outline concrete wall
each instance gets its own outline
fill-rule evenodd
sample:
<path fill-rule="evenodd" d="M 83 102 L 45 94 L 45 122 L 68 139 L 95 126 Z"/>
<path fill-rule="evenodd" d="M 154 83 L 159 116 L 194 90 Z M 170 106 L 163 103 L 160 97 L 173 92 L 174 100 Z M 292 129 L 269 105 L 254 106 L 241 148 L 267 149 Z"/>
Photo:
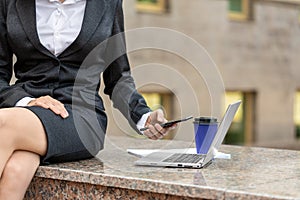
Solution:
<path fill-rule="evenodd" d="M 273 146 L 279 144 L 295 144 L 296 140 L 294 135 L 293 108 L 295 90 L 300 87 L 300 68 L 298 67 L 300 59 L 300 37 L 299 6 L 291 4 L 284 4 L 260 0 L 254 2 L 254 19 L 246 22 L 238 22 L 229 20 L 227 16 L 227 0 L 170 0 L 170 12 L 162 15 L 139 13 L 135 11 L 135 0 L 125 0 L 124 5 L 126 28 L 128 30 L 145 27 L 159 27 L 171 29 L 184 34 L 203 46 L 216 64 L 224 83 L 226 90 L 255 91 L 257 95 L 255 110 L 255 145 Z M 208 91 L 207 86 L 204 81 L 185 58 L 170 52 L 159 50 L 142 49 L 138 51 L 134 51 L 129 54 L 134 74 L 137 81 L 137 86 L 141 87 L 144 83 L 164 79 L 163 85 L 174 92 L 180 105 L 175 111 L 175 116 L 181 116 L 190 113 L 196 116 L 200 114 L 212 114 L 220 117 L 223 112 L 223 106 L 221 98 L 212 100 Z M 180 127 L 176 134 L 178 139 L 191 139 L 193 133 L 192 126 L 186 125 Z M 129 129 L 123 127 L 123 121 L 115 127 L 112 115 L 108 109 L 111 119 L 109 132 L 115 133 L 122 129 L 130 132 Z M 175 72 L 181 73 L 188 84 L 180 84 L 177 73 L 175 77 L 162 66 L 167 66 Z M 145 74 L 139 72 L 139 67 L 149 63 L 160 63 L 147 66 L 150 70 Z M 173 42 L 179 44 L 184 52 L 189 52 L 190 46 L 178 41 Z M 205 58 L 201 64 L 212 68 L 213 64 Z M 188 101 L 195 96 L 200 110 L 195 109 L 194 101 Z M 221 97 L 222 88 L 216 87 L 215 95 Z M 186 87 L 194 92 L 192 97 L 188 95 Z M 128 46 L 134 45 L 134 39 L 129 38 Z M 175 45 L 167 39 L 165 46 Z M 160 67 L 164 70 L 158 75 L 156 68 Z M 145 40 L 152 38 L 145 35 Z M 106 105 L 110 106 L 106 98 Z"/>

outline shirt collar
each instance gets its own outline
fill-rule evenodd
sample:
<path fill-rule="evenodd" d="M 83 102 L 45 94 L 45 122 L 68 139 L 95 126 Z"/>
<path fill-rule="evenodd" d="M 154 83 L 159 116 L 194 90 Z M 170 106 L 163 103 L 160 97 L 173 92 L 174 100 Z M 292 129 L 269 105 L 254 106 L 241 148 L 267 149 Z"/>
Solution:
<path fill-rule="evenodd" d="M 66 0 L 62 3 L 65 4 L 74 4 L 80 1 L 84 1 L 82 0 Z M 59 0 L 49 0 L 49 2 L 59 2 Z"/>

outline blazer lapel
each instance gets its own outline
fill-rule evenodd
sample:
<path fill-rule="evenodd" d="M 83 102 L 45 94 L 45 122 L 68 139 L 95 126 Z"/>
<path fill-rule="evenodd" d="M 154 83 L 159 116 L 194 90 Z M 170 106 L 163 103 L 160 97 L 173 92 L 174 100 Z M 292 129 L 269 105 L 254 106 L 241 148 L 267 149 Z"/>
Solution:
<path fill-rule="evenodd" d="M 31 42 L 34 46 L 36 48 L 41 52 L 49 56 L 53 57 L 54 55 L 46 48 L 41 44 L 38 35 L 36 25 L 36 15 L 35 4 L 35 0 L 17 0 L 16 2 L 16 6 L 19 18 L 22 24 L 24 30 L 27 36 Z"/>
<path fill-rule="evenodd" d="M 86 0 L 86 5 L 85 14 L 81 30 L 78 36 L 74 42 L 63 52 L 62 53 L 59 57 L 64 57 L 76 52 L 77 51 L 81 49 L 88 41 L 92 36 L 96 30 L 103 16 L 105 11 L 107 8 L 107 1 L 105 0 Z"/>

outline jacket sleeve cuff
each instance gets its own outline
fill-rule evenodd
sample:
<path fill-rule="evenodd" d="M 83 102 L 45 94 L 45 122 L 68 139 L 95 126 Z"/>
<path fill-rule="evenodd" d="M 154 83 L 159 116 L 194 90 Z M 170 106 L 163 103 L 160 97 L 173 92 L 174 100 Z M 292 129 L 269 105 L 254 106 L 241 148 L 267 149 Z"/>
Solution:
<path fill-rule="evenodd" d="M 28 103 L 34 99 L 36 98 L 27 97 L 25 97 L 23 98 L 16 103 L 15 106 L 16 107 L 24 107 L 28 106 Z"/>
<path fill-rule="evenodd" d="M 145 124 L 151 112 L 147 112 L 149 113 L 145 113 L 144 116 L 143 114 L 140 120 L 138 121 L 137 125 L 136 125 L 138 130 L 140 130 L 140 129 L 145 127 Z M 143 134 L 143 131 L 140 131 L 141 134 Z"/>

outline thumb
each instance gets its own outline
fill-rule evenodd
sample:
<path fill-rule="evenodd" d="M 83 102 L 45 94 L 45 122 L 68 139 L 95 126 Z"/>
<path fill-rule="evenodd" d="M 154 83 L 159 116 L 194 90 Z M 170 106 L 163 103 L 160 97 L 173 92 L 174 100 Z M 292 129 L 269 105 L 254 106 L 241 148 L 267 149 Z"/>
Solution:
<path fill-rule="evenodd" d="M 161 109 L 157 109 L 159 110 L 156 110 L 156 118 L 158 122 L 164 123 L 168 120 L 165 119 L 163 111 Z"/>

